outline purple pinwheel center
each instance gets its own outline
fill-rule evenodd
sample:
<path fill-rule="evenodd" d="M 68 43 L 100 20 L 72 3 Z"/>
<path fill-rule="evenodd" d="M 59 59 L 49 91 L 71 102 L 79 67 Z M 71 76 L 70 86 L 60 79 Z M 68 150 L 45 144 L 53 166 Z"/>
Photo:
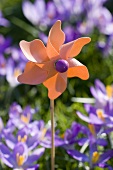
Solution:
<path fill-rule="evenodd" d="M 60 59 L 58 60 L 57 60 L 55 64 L 55 68 L 58 72 L 62 73 L 67 71 L 69 67 L 69 63 L 65 60 L 64 59 Z"/>

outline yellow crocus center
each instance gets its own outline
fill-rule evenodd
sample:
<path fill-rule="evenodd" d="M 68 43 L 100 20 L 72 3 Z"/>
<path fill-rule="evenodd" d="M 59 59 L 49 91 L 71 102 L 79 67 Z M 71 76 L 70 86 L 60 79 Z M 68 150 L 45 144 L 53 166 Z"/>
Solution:
<path fill-rule="evenodd" d="M 65 134 L 64 133 L 59 136 L 64 139 Z"/>
<path fill-rule="evenodd" d="M 97 108 L 96 113 L 98 117 L 99 118 L 103 121 L 105 122 L 104 113 L 103 115 L 103 110 L 102 109 L 98 109 Z"/>
<path fill-rule="evenodd" d="M 113 95 L 113 87 L 109 85 L 107 86 L 106 87 L 106 92 L 108 97 L 111 98 Z"/>
<path fill-rule="evenodd" d="M 89 129 L 91 133 L 95 136 L 96 136 L 95 128 L 93 124 L 88 124 Z"/>
<path fill-rule="evenodd" d="M 41 132 L 42 133 L 41 138 L 41 140 L 43 140 L 45 135 L 47 131 L 46 127 L 45 129 L 44 127 Z"/>
<path fill-rule="evenodd" d="M 16 154 L 16 159 L 18 166 L 22 166 L 24 162 L 25 158 L 23 155 L 19 155 L 19 153 Z"/>
<path fill-rule="evenodd" d="M 23 115 L 21 115 L 21 118 L 22 122 L 25 122 L 23 123 L 28 124 L 30 120 L 30 114 L 28 112 L 27 116 Z"/>
<path fill-rule="evenodd" d="M 98 163 L 96 162 L 98 161 L 100 156 L 98 152 L 96 151 L 94 152 L 93 153 L 92 158 L 92 162 L 94 163 Z"/>
<path fill-rule="evenodd" d="M 25 143 L 27 139 L 27 135 L 24 135 L 24 137 L 21 137 L 19 134 L 18 136 L 18 142 L 22 142 Z"/>
<path fill-rule="evenodd" d="M 16 78 L 23 72 L 19 69 L 15 69 L 14 72 L 14 77 L 16 77 Z"/>

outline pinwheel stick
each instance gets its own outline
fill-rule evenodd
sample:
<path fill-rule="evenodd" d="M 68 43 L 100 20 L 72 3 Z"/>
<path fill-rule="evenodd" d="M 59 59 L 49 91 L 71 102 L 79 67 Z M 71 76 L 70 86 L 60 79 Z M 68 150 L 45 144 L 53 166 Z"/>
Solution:
<path fill-rule="evenodd" d="M 51 119 L 51 138 L 52 136 L 51 141 L 51 170 L 54 170 L 55 156 L 55 146 L 54 142 L 55 144 L 54 139 L 55 130 L 54 127 L 54 100 L 50 100 L 50 105 Z"/>

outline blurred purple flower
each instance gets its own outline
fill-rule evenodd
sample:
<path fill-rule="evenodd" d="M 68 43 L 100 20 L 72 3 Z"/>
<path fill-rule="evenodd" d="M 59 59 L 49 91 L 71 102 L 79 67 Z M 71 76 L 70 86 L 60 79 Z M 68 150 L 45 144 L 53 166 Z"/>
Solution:
<path fill-rule="evenodd" d="M 10 24 L 8 20 L 3 17 L 2 11 L 0 11 L 0 26 L 8 27 Z"/>
<path fill-rule="evenodd" d="M 108 37 L 103 40 L 99 40 L 97 44 L 98 48 L 100 49 L 103 54 L 104 57 L 106 57 L 110 55 L 113 55 L 113 47 L 112 49 L 113 45 L 113 34 L 109 36 L 106 36 Z"/>
<path fill-rule="evenodd" d="M 24 69 L 25 65 L 27 61 L 28 60 L 23 59 L 25 58 L 20 50 L 21 49 L 14 48 L 16 47 L 12 47 L 6 52 L 11 56 L 7 59 L 6 74 L 6 79 L 12 88 L 13 87 L 14 87 L 18 85 L 19 83 L 17 80 L 18 75 L 20 75 Z"/>
<path fill-rule="evenodd" d="M 37 26 L 41 25 L 39 26 L 44 26 L 44 27 L 48 25 L 51 25 L 52 23 L 52 19 L 54 19 L 56 14 L 55 6 L 54 6 L 53 2 L 48 2 L 46 6 L 46 4 L 44 0 L 35 0 L 34 4 L 27 0 L 25 0 L 23 3 L 22 8 L 24 16 L 34 25 Z M 31 13 L 30 11 L 32 11 L 32 15 Z"/>
<path fill-rule="evenodd" d="M 95 86 L 93 87 L 92 85 L 90 89 L 91 93 L 96 100 L 96 104 L 95 104 L 97 108 L 104 108 L 102 107 L 106 106 L 107 101 L 112 100 L 113 100 L 113 87 L 112 86 L 108 86 L 104 87 L 106 86 L 98 79 L 96 79 L 95 82 Z"/>
<path fill-rule="evenodd" d="M 96 7 L 95 5 L 93 9 L 88 12 L 88 20 L 92 21 L 94 23 L 94 27 L 95 26 L 99 29 L 102 34 L 106 34 L 110 35 L 108 34 L 113 34 L 113 29 L 112 16 L 108 9 L 104 7 L 101 6 L 97 8 Z"/>
<path fill-rule="evenodd" d="M 77 29 L 75 32 L 75 28 L 73 26 L 68 24 L 69 25 L 65 25 L 63 29 L 63 30 L 66 35 L 66 40 L 64 41 L 68 42 L 71 41 L 80 37 L 80 35 L 79 30 L 77 33 Z"/>
<path fill-rule="evenodd" d="M 11 43 L 11 38 L 7 37 L 6 39 L 3 35 L 0 34 L 0 53 L 3 55 L 4 52 L 6 52 L 7 48 L 10 47 Z"/>
<path fill-rule="evenodd" d="M 64 143 L 63 147 L 67 150 L 71 149 L 75 146 L 73 145 L 76 144 L 83 145 L 86 141 L 86 139 L 88 135 L 88 130 L 89 132 L 88 128 L 82 125 L 75 122 L 73 122 L 70 129 L 67 129 L 65 133 L 64 134 Z"/>
<path fill-rule="evenodd" d="M 37 136 L 37 140 L 39 141 L 39 145 L 40 145 L 46 148 L 51 148 L 51 130 L 50 125 L 46 124 L 45 124 L 43 120 L 39 120 L 41 121 L 35 121 L 31 126 L 32 132 L 30 133 L 34 136 Z M 56 147 L 64 145 L 64 141 L 63 139 L 59 137 L 57 133 L 55 133 L 55 145 Z"/>
<path fill-rule="evenodd" d="M 94 25 L 95 25 L 93 21 L 91 20 L 87 20 L 89 19 L 85 20 L 82 22 L 78 22 L 77 25 L 77 30 L 80 34 L 85 35 L 91 34 L 93 31 Z"/>
<path fill-rule="evenodd" d="M 6 74 L 6 60 L 4 56 L 0 53 L 0 76 L 5 76 Z"/>
<path fill-rule="evenodd" d="M 11 121 L 14 125 L 16 127 L 19 129 L 23 128 L 25 126 L 29 126 L 31 121 L 32 121 L 32 118 L 33 114 L 37 111 L 29 106 L 26 106 L 23 110 L 20 105 L 16 103 L 13 103 L 10 107 L 9 114 L 10 120 L 8 121 Z"/>
<path fill-rule="evenodd" d="M 1 142 L 3 138 L 4 141 L 5 136 L 6 136 L 10 133 L 12 133 L 15 129 L 14 125 L 12 124 L 10 123 L 12 122 L 7 122 L 5 126 L 1 117 L 0 118 L 0 138 Z"/>
<path fill-rule="evenodd" d="M 58 15 L 58 18 L 64 21 L 68 21 L 75 22 L 78 16 L 81 18 L 78 19 L 82 18 L 80 16 L 81 14 L 81 12 L 82 14 L 84 10 L 83 9 L 83 0 L 71 0 L 73 1 L 67 0 L 64 2 L 64 0 L 54 0 L 54 4 L 55 4 Z"/>

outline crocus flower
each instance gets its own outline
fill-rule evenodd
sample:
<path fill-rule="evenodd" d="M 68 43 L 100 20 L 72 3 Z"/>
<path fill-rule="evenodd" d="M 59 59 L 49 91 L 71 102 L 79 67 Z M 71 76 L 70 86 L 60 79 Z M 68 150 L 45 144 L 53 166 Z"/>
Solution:
<path fill-rule="evenodd" d="M 104 39 L 101 40 L 100 38 L 100 41 L 98 41 L 97 45 L 103 54 L 104 57 L 106 57 L 113 54 L 113 47 L 112 49 L 113 43 L 113 34 L 109 36 L 108 36 L 103 40 Z M 109 28 L 109 27 L 108 26 L 108 28 Z"/>
<path fill-rule="evenodd" d="M 10 37 L 6 37 L 6 38 L 2 35 L 0 33 L 0 53 L 2 53 L 6 52 L 7 48 L 10 47 L 11 43 L 11 38 Z"/>
<path fill-rule="evenodd" d="M 5 57 L 1 54 L 0 55 L 0 76 L 4 76 L 6 73 L 6 61 Z"/>
<path fill-rule="evenodd" d="M 26 144 L 21 142 L 20 142 L 16 144 L 12 152 L 11 153 L 9 149 L 9 153 L 7 149 L 6 152 L 7 150 L 7 156 L 8 157 L 4 156 L 3 157 L 4 153 L 2 153 L 2 161 L 3 161 L 5 165 L 6 163 L 6 165 L 14 170 L 18 169 L 21 170 L 25 170 L 23 169 L 29 170 L 33 170 L 38 169 L 39 165 L 35 164 L 34 165 L 35 161 L 36 161 L 42 156 L 45 150 L 44 148 L 40 148 L 35 150 L 31 153 L 28 152 L 28 148 Z"/>
<path fill-rule="evenodd" d="M 32 40 L 34 41 L 28 42 L 23 40 L 20 42 L 20 46 L 24 54 L 28 60 L 30 60 L 26 65 L 25 69 L 23 74 L 22 74 L 18 77 L 18 81 L 22 83 L 33 85 L 43 83 L 46 88 L 47 86 L 49 93 L 48 91 L 48 96 L 50 99 L 54 99 L 61 95 L 65 90 L 67 86 L 67 77 L 78 77 L 84 80 L 88 79 L 89 75 L 87 68 L 87 67 L 75 59 L 73 57 L 78 55 L 84 45 L 90 42 L 90 38 L 88 37 L 84 37 L 68 43 L 67 44 L 63 44 L 65 40 L 65 35 L 63 31 L 61 29 L 61 22 L 58 20 L 53 26 L 50 31 L 49 34 L 47 45 L 47 47 L 45 47 L 42 41 L 38 39 Z"/>
<path fill-rule="evenodd" d="M 29 126 L 30 133 L 34 139 L 37 139 L 35 140 L 39 141 L 39 145 L 40 145 L 46 148 L 51 148 L 51 131 L 49 123 L 47 124 L 45 124 L 43 120 L 39 120 L 41 121 L 35 121 L 31 124 Z M 64 144 L 64 140 L 63 139 L 59 137 L 59 136 L 55 131 L 55 147 L 62 146 Z M 28 128 L 27 129 L 28 131 Z"/>
<path fill-rule="evenodd" d="M 104 153 L 100 154 L 99 153 L 98 151 L 95 151 L 91 154 L 93 155 L 88 156 L 85 154 L 78 152 L 80 151 L 74 150 L 68 150 L 67 153 L 75 159 L 81 162 L 88 162 L 90 167 L 90 168 L 99 167 L 104 167 L 102 168 L 106 167 L 110 167 L 107 163 L 107 162 L 111 157 L 112 159 L 113 154 L 113 150 L 109 150 Z"/>
<path fill-rule="evenodd" d="M 6 70 L 6 79 L 12 88 L 13 87 L 14 87 L 18 85 L 19 83 L 17 80 L 18 75 L 20 75 L 24 69 L 26 61 L 25 59 L 26 59 L 20 49 L 19 49 L 15 47 L 11 47 L 11 48 L 7 50 L 7 54 L 10 56 L 7 61 Z"/>
<path fill-rule="evenodd" d="M 25 126 L 29 126 L 29 125 L 32 120 L 32 118 L 33 114 L 37 111 L 29 106 L 29 105 L 27 106 L 22 110 L 21 106 L 15 102 L 15 103 L 12 104 L 10 108 L 9 114 L 10 120 L 8 121 L 12 122 L 12 124 L 16 127 L 20 129 L 24 127 Z"/>
<path fill-rule="evenodd" d="M 36 26 L 40 26 L 40 30 L 42 26 L 43 27 L 46 27 L 47 25 L 51 25 L 54 20 L 54 19 L 56 15 L 56 10 L 55 6 L 53 2 L 49 2 L 46 4 L 44 0 L 35 0 L 34 3 L 29 2 L 31 1 L 26 0 L 24 2 L 23 0 L 22 8 L 24 16 L 34 25 Z M 32 10 L 33 11 L 32 15 L 30 12 L 28 12 Z"/>
<path fill-rule="evenodd" d="M 14 131 L 15 127 L 14 126 L 11 122 L 8 121 L 6 125 L 5 126 L 1 117 L 0 118 L 0 138 L 1 142 L 4 137 L 5 139 L 5 135 L 6 136 L 10 133 Z"/>
<path fill-rule="evenodd" d="M 87 141 L 85 140 L 84 139 L 84 138 L 87 139 L 85 138 L 89 139 L 85 136 L 87 136 L 89 131 L 88 128 L 78 123 L 74 122 L 73 122 L 71 126 L 71 128 L 66 130 L 63 136 L 64 136 L 64 143 L 63 147 L 67 150 L 74 148 L 74 146 L 76 143 L 80 145 L 82 145 Z M 82 133 L 82 137 L 81 135 Z"/>
<path fill-rule="evenodd" d="M 113 88 L 111 84 L 111 86 L 109 85 L 105 87 L 105 85 L 98 79 L 96 79 L 95 82 L 95 87 L 91 86 L 90 89 L 91 93 L 96 100 L 96 107 L 99 108 L 104 108 L 102 107 L 106 106 L 107 101 L 112 100 L 113 100 Z"/>
<path fill-rule="evenodd" d="M 36 136 L 31 136 L 30 131 L 31 130 L 27 127 L 25 127 L 23 128 L 17 132 L 16 137 L 11 133 L 7 134 L 9 135 L 6 134 L 5 138 L 5 142 L 10 149 L 14 149 L 15 145 L 19 142 L 26 143 L 28 147 L 29 152 L 30 151 L 34 149 L 35 149 L 36 145 L 37 147 L 39 143 L 38 134 L 37 136 L 35 135 Z"/>
<path fill-rule="evenodd" d="M 4 19 L 1 9 L 0 11 L 0 26 L 8 27 L 10 25 L 9 21 L 5 18 Z"/>

